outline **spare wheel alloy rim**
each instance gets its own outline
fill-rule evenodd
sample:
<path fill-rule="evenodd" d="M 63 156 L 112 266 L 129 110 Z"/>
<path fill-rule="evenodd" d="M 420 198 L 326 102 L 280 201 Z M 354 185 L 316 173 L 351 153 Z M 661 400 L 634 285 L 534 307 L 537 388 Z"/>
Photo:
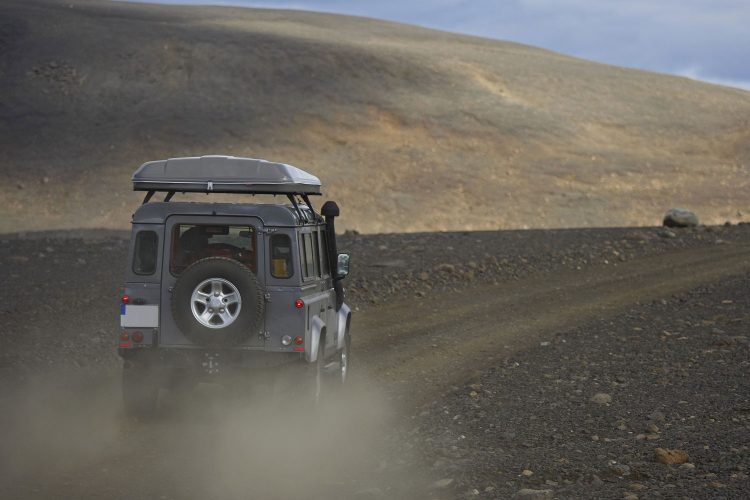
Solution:
<path fill-rule="evenodd" d="M 201 325 L 213 329 L 220 329 L 229 326 L 238 318 L 241 308 L 241 296 L 237 288 L 228 280 L 221 278 L 208 278 L 196 286 L 191 296 L 191 310 L 194 317 Z"/>

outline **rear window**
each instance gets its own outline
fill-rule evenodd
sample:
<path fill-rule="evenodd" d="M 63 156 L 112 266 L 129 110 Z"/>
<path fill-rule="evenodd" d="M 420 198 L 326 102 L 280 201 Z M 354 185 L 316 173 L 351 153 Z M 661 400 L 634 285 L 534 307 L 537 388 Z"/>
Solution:
<path fill-rule="evenodd" d="M 141 231 L 136 234 L 133 267 L 133 273 L 140 275 L 152 275 L 156 269 L 158 240 L 158 235 L 153 231 Z"/>
<path fill-rule="evenodd" d="M 270 241 L 271 269 L 271 275 L 276 278 L 290 278 L 293 274 L 293 262 L 292 255 L 291 240 L 289 236 L 284 234 L 276 234 L 271 236 Z"/>
<path fill-rule="evenodd" d="M 248 267 L 255 274 L 257 270 L 256 263 L 256 232 L 252 226 L 219 225 L 202 225 L 180 224 L 174 227 L 172 238 L 172 247 L 170 263 L 170 270 L 174 275 L 178 275 L 194 262 L 207 257 L 222 257 L 234 259 Z"/>

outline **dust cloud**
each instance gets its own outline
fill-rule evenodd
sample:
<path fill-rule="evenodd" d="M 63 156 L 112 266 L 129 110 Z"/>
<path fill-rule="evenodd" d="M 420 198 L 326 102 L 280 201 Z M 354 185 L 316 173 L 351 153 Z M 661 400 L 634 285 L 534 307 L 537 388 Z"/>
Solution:
<path fill-rule="evenodd" d="M 162 390 L 158 414 L 143 421 L 123 416 L 118 370 L 101 373 L 60 373 L 31 380 L 2 397 L 0 468 L 0 497 L 46 498 L 55 497 L 272 499 L 408 497 L 416 480 L 413 470 L 405 471 L 401 457 L 394 455 L 396 416 L 383 394 L 366 380 L 353 381 L 346 390 L 330 392 L 322 405 L 313 408 L 276 391 L 262 391 L 200 383 L 194 390 L 179 394 Z"/>

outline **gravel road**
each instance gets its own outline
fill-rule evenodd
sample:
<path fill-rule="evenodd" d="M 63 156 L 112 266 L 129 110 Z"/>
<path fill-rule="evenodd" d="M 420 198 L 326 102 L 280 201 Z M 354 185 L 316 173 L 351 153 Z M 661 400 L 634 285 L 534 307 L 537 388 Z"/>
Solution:
<path fill-rule="evenodd" d="M 6 472 L 0 495 L 17 497 L 206 498 L 415 498 L 507 497 L 518 495 L 534 498 L 715 497 L 741 498 L 746 479 L 748 431 L 747 336 L 750 225 L 673 230 L 645 228 L 342 236 L 340 247 L 352 253 L 354 270 L 347 291 L 355 312 L 354 389 L 320 416 L 281 414 L 265 399 L 238 398 L 215 388 L 200 388 L 185 401 L 166 395 L 160 416 L 153 422 L 134 422 L 122 418 L 117 383 L 119 361 L 114 354 L 119 286 L 128 241 L 123 233 L 48 233 L 4 236 L 0 241 L 1 315 L 0 396 L 3 407 L 0 464 Z M 690 465 L 664 465 L 655 460 L 655 447 L 685 450 Z M 331 459 L 311 472 L 308 464 L 321 455 Z"/>

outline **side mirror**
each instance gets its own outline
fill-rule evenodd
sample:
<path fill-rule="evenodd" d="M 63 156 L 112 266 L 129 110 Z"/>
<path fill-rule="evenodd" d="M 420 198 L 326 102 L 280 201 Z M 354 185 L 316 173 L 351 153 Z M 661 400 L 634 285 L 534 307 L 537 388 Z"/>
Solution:
<path fill-rule="evenodd" d="M 350 258 L 349 254 L 343 253 L 337 255 L 336 278 L 342 279 L 346 277 L 349 273 L 349 266 Z"/>

